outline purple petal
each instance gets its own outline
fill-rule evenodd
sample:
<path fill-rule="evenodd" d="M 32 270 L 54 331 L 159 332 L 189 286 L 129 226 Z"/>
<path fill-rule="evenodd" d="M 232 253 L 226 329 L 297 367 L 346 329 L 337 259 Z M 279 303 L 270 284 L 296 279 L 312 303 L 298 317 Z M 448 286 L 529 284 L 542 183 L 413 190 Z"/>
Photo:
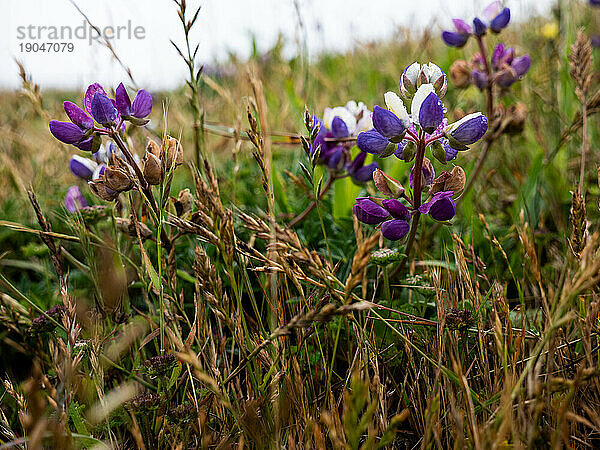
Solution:
<path fill-rule="evenodd" d="M 339 116 L 335 116 L 332 121 L 331 127 L 331 131 L 334 138 L 340 138 L 347 137 L 349 134 L 348 128 L 345 122 Z"/>
<path fill-rule="evenodd" d="M 383 136 L 378 132 L 373 129 L 368 131 L 359 133 L 357 140 L 357 146 L 362 150 L 368 153 L 375 154 L 379 154 L 385 151 L 390 142 L 387 138 Z"/>
<path fill-rule="evenodd" d="M 520 77 L 524 76 L 528 71 L 531 65 L 531 60 L 529 55 L 523 55 L 523 56 L 515 58 L 512 63 L 512 67 L 519 78 Z"/>
<path fill-rule="evenodd" d="M 360 169 L 363 166 L 366 159 L 367 154 L 364 152 L 360 151 L 347 167 L 347 171 L 350 173 L 353 173 Z"/>
<path fill-rule="evenodd" d="M 370 164 L 362 167 L 354 172 L 351 176 L 352 180 L 357 183 L 364 183 L 372 180 L 374 171 L 378 168 L 378 163 L 374 162 Z"/>
<path fill-rule="evenodd" d="M 435 194 L 429 202 L 424 204 L 419 207 L 419 211 L 423 214 L 429 214 L 434 220 L 441 221 L 446 221 L 452 218 L 456 213 L 456 206 L 452 198 L 453 192 L 451 191 L 443 191 Z"/>
<path fill-rule="evenodd" d="M 112 102 L 105 94 L 99 92 L 94 95 L 91 104 L 91 113 L 95 120 L 99 123 L 106 126 L 112 125 L 116 123 L 118 113 L 115 107 Z"/>
<path fill-rule="evenodd" d="M 115 94 L 115 105 L 118 111 L 122 116 L 126 116 L 130 115 L 131 102 L 126 90 L 125 86 L 121 82 L 116 89 Z"/>
<path fill-rule="evenodd" d="M 471 34 L 472 30 L 471 26 L 465 21 L 461 19 L 452 19 L 455 29 L 457 33 L 467 35 Z"/>
<path fill-rule="evenodd" d="M 488 128 L 488 119 L 482 114 L 473 114 L 471 118 L 462 122 L 451 132 L 451 136 L 461 144 L 468 145 L 472 144 L 482 138 Z"/>
<path fill-rule="evenodd" d="M 492 55 L 492 65 L 495 70 L 499 70 L 501 63 L 501 61 L 505 53 L 505 47 L 503 43 L 498 43 L 494 48 Z"/>
<path fill-rule="evenodd" d="M 442 31 L 442 38 L 446 45 L 459 48 L 463 47 L 467 42 L 469 38 L 469 34 L 462 34 L 454 32 L 446 31 Z"/>
<path fill-rule="evenodd" d="M 384 237 L 390 240 L 395 241 L 402 239 L 409 231 L 410 227 L 407 221 L 399 219 L 385 221 L 381 226 L 381 230 Z"/>
<path fill-rule="evenodd" d="M 49 125 L 50 130 L 54 137 L 63 142 L 67 144 L 75 144 L 83 138 L 84 134 L 82 130 L 76 125 L 72 123 L 66 122 L 62 122 L 54 120 L 51 120 Z"/>
<path fill-rule="evenodd" d="M 66 208 L 69 212 L 74 213 L 80 209 L 88 206 L 88 203 L 77 186 L 71 186 L 67 191 L 64 202 Z"/>
<path fill-rule="evenodd" d="M 483 21 L 480 19 L 476 17 L 473 21 L 473 26 L 474 34 L 477 36 L 481 36 L 485 35 L 487 28 Z"/>
<path fill-rule="evenodd" d="M 393 138 L 401 135 L 406 131 L 401 120 L 396 115 L 390 111 L 377 105 L 375 105 L 373 109 L 372 118 L 374 127 L 379 133 L 387 138 Z"/>
<path fill-rule="evenodd" d="M 410 211 L 403 203 L 396 199 L 386 199 L 382 201 L 383 206 L 394 218 L 399 219 L 408 220 L 410 217 Z"/>
<path fill-rule="evenodd" d="M 344 146 L 339 145 L 326 152 L 322 159 L 325 165 L 331 169 L 335 170 L 339 170 L 343 168 L 345 164 L 344 151 Z"/>
<path fill-rule="evenodd" d="M 69 101 L 63 102 L 63 107 L 67 115 L 72 122 L 83 130 L 88 130 L 94 126 L 94 122 L 92 118 L 87 115 L 85 111 L 75 104 Z"/>
<path fill-rule="evenodd" d="M 448 140 L 446 139 L 442 139 L 441 142 L 444 149 L 446 153 L 446 161 L 451 161 L 455 159 L 456 159 L 459 150 L 452 148 L 449 144 Z"/>
<path fill-rule="evenodd" d="M 472 82 L 476 86 L 481 90 L 485 89 L 488 85 L 489 83 L 489 79 L 487 75 L 483 72 L 477 70 L 473 70 L 471 74 L 471 78 Z"/>
<path fill-rule="evenodd" d="M 153 102 L 151 95 L 147 91 L 140 89 L 137 93 L 131 105 L 131 115 L 138 118 L 143 118 L 149 115 L 152 109 Z"/>
<path fill-rule="evenodd" d="M 76 147 L 83 151 L 87 151 L 89 152 L 93 151 L 94 136 L 93 138 L 93 136 L 74 144 Z"/>
<path fill-rule="evenodd" d="M 91 104 L 95 94 L 99 92 L 105 95 L 107 94 L 99 83 L 94 83 L 88 87 L 84 97 L 84 107 L 87 112 L 93 115 L 91 109 Z"/>
<path fill-rule="evenodd" d="M 440 98 L 433 92 L 431 92 L 422 103 L 419 110 L 419 114 L 418 123 L 427 133 L 431 133 L 436 130 L 441 123 L 444 117 L 444 113 L 443 104 Z"/>
<path fill-rule="evenodd" d="M 97 164 L 92 160 L 75 155 L 71 159 L 69 165 L 71 172 L 76 176 L 83 179 L 90 180 L 93 174 L 97 167 Z"/>
<path fill-rule="evenodd" d="M 408 142 L 407 140 L 402 140 L 398 145 L 396 150 L 394 154 L 398 159 L 403 160 L 403 151 L 406 146 Z"/>
<path fill-rule="evenodd" d="M 353 207 L 353 211 L 358 220 L 366 224 L 378 224 L 384 221 L 389 215 L 388 211 L 370 199 L 365 197 L 356 198 L 356 203 Z"/>
<path fill-rule="evenodd" d="M 493 32 L 498 33 L 507 26 L 510 21 L 510 17 L 511 17 L 509 8 L 505 8 L 490 22 L 490 28 Z"/>

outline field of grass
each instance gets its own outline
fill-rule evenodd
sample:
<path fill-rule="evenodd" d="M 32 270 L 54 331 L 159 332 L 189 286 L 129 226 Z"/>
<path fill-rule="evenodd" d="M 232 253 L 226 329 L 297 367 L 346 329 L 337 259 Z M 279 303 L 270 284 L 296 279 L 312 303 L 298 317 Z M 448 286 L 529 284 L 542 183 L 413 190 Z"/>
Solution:
<path fill-rule="evenodd" d="M 562 448 L 595 448 L 600 445 L 600 307 L 599 160 L 600 55 L 586 45 L 583 37 L 600 33 L 600 13 L 585 2 L 560 1 L 551 15 L 509 25 L 500 35 L 486 34 L 488 49 L 502 41 L 531 56 L 531 70 L 508 90 L 494 89 L 494 107 L 487 136 L 445 166 L 431 158 L 437 174 L 460 164 L 473 183 L 457 203 L 457 215 L 442 225 L 425 216 L 416 224 L 414 245 L 385 239 L 376 227 L 359 223 L 351 210 L 358 196 L 381 196 L 372 181 L 358 186 L 347 176 L 328 183 L 332 175 L 323 164 L 313 167 L 302 145 L 311 139 L 306 117 L 351 100 L 384 106 L 384 92 L 397 91 L 403 69 L 415 61 L 437 63 L 446 74 L 457 59 L 469 60 L 478 47 L 473 38 L 461 49 L 445 47 L 437 29 L 419 35 L 400 29 L 392 41 L 360 44 L 350 53 L 285 59 L 281 44 L 244 62 L 232 58 L 222 69 L 201 71 L 193 61 L 188 84 L 173 92 L 154 93 L 150 124 L 126 130 L 123 144 L 142 159 L 149 138 L 162 145 L 161 159 L 167 159 L 167 135 L 180 140 L 185 163 L 167 165 L 158 185 L 144 187 L 145 174 L 113 201 L 102 200 L 68 170 L 71 155 L 90 156 L 53 138 L 48 129 L 50 119 L 64 120 L 63 99 L 82 105 L 84 93 L 46 91 L 24 67 L 20 91 L 0 93 L 0 449 L 5 448 Z M 444 103 L 450 123 L 473 111 L 487 112 L 486 94 L 473 86 L 458 90 L 449 78 Z M 408 188 L 411 163 L 368 155 L 384 171 Z M 71 213 L 64 206 L 65 193 L 75 184 L 93 207 Z M 315 206 L 301 221 L 296 218 L 315 201 Z"/>

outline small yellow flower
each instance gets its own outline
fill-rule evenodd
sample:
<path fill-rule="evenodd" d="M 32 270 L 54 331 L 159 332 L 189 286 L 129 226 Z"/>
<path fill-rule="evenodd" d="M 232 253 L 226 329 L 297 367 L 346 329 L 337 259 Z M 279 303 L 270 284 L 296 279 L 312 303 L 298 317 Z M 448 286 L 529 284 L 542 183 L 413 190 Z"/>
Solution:
<path fill-rule="evenodd" d="M 541 33 L 543 37 L 549 40 L 556 38 L 558 36 L 559 28 L 558 23 L 553 21 L 554 22 L 549 22 L 544 25 L 541 30 Z"/>

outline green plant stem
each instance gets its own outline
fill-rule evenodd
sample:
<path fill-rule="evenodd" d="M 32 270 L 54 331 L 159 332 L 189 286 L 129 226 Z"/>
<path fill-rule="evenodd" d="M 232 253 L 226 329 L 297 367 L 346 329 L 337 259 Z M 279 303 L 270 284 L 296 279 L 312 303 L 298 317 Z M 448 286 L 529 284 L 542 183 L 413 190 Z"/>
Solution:
<path fill-rule="evenodd" d="M 413 198 L 412 202 L 415 210 L 411 222 L 408 240 L 405 249 L 405 253 L 406 255 L 399 265 L 399 269 L 402 270 L 406 267 L 412 256 L 419 221 L 421 214 L 418 209 L 421 205 L 422 177 L 423 179 L 422 172 L 424 155 L 426 147 L 424 139 L 419 139 L 417 146 L 417 151 L 415 159 L 414 172 L 414 177 Z"/>
<path fill-rule="evenodd" d="M 313 200 L 305 210 L 290 221 L 288 225 L 292 229 L 294 227 L 305 219 L 314 209 L 317 205 L 317 200 Z M 326 184 L 323 188 L 320 195 L 318 200 L 321 200 L 324 196 L 329 190 L 332 186 L 334 181 L 338 179 L 343 178 L 343 176 L 338 176 L 330 175 L 330 176 Z"/>

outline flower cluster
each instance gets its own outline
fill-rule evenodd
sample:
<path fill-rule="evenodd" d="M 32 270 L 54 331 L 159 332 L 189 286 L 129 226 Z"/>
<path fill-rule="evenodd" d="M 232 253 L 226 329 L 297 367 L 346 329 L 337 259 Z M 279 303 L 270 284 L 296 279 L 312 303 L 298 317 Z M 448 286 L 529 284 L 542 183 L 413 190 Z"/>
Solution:
<path fill-rule="evenodd" d="M 311 150 L 313 154 L 319 149 L 319 163 L 325 166 L 339 177 L 341 173 L 345 172 L 358 184 L 370 181 L 374 170 L 378 167 L 377 162 L 365 166 L 366 153 L 361 152 L 352 160 L 350 151 L 354 140 L 359 133 L 372 127 L 372 114 L 362 102 L 349 101 L 346 105 L 332 108 L 326 108 L 322 120 L 313 115 L 313 129 L 319 128 Z"/>
<path fill-rule="evenodd" d="M 112 129 L 124 129 L 124 122 L 128 121 L 135 125 L 144 125 L 149 121 L 145 118 L 150 114 L 152 107 L 152 99 L 149 93 L 142 89 L 138 91 L 132 103 L 122 82 L 115 91 L 115 99 L 110 99 L 100 84 L 94 83 L 87 88 L 84 98 L 84 109 L 69 101 L 63 102 L 63 107 L 71 122 L 62 122 L 55 120 L 50 121 L 49 126 L 51 133 L 59 140 L 67 144 L 71 144 L 84 151 L 95 152 L 99 149 L 101 142 L 101 135 L 110 133 Z M 99 124 L 104 128 L 95 127 L 95 121 Z"/>
<path fill-rule="evenodd" d="M 444 117 L 445 109 L 441 99 L 444 95 L 447 87 L 446 76 L 440 68 L 432 63 L 421 65 L 415 62 L 404 70 L 400 83 L 400 91 L 405 99 L 412 99 L 410 116 L 401 98 L 395 93 L 390 91 L 385 94 L 384 98 L 387 109 L 376 105 L 373 109 L 372 119 L 374 128 L 358 135 L 357 144 L 362 151 L 382 157 L 394 155 L 399 159 L 409 162 L 415 158 L 417 144 L 423 143 L 426 148 L 430 148 L 433 156 L 443 163 L 455 159 L 459 151 L 468 149 L 468 146 L 478 141 L 487 131 L 487 118 L 481 113 L 473 113 L 450 125 Z"/>
<path fill-rule="evenodd" d="M 514 47 L 506 47 L 503 43 L 499 43 L 493 50 L 491 60 L 491 67 L 481 53 L 475 53 L 470 62 L 462 60 L 458 60 L 454 62 L 450 69 L 450 77 L 454 85 L 459 88 L 463 88 L 473 85 L 482 90 L 487 88 L 492 85 L 496 85 L 504 89 L 511 87 L 515 82 L 523 78 L 528 71 L 531 65 L 531 59 L 528 53 L 519 57 L 515 56 L 515 51 Z"/>
<path fill-rule="evenodd" d="M 406 162 L 415 161 L 410 173 L 409 185 L 413 195 L 408 197 L 402 184 L 379 170 L 375 170 L 373 177 L 376 187 L 389 198 L 385 199 L 362 197 L 357 199 L 353 211 L 359 221 L 373 225 L 380 225 L 383 236 L 391 240 L 401 240 L 409 231 L 411 217 L 420 214 L 426 214 L 436 221 L 447 221 L 456 214 L 456 205 L 452 197 L 460 194 L 465 183 L 464 171 L 458 166 L 450 172 L 443 172 L 437 179 L 431 161 L 424 156 L 428 148 L 432 156 L 443 164 L 455 159 L 459 151 L 467 150 L 469 146 L 482 138 L 488 127 L 487 117 L 480 113 L 469 114 L 451 125 L 444 117 L 445 110 L 442 100 L 447 88 L 446 76 L 440 68 L 432 63 L 425 64 L 413 63 L 404 70 L 400 82 L 400 94 L 407 100 L 411 100 L 410 115 L 401 97 L 392 92 L 387 92 L 384 97 L 387 108 L 375 105 L 372 116 L 373 128 L 358 134 L 357 145 L 363 151 L 381 157 L 395 156 Z M 421 205 L 421 191 L 429 189 L 430 200 Z M 402 203 L 401 198 L 408 204 Z"/>
<path fill-rule="evenodd" d="M 473 54 L 471 61 L 459 60 L 455 61 L 450 69 L 450 77 L 454 85 L 459 88 L 464 88 L 473 85 L 483 90 L 493 85 L 497 85 L 501 88 L 506 89 L 522 78 L 529 71 L 531 60 L 529 55 L 516 56 L 515 48 L 499 43 L 493 50 L 490 63 L 487 56 L 483 40 L 488 29 L 495 33 L 501 32 L 508 24 L 510 20 L 510 9 L 503 7 L 500 1 L 494 1 L 483 10 L 484 21 L 476 16 L 471 25 L 461 19 L 453 19 L 455 31 L 442 31 L 442 39 L 447 45 L 455 47 L 463 47 L 467 42 L 470 36 L 474 36 L 482 53 L 477 52 Z"/>
<path fill-rule="evenodd" d="M 487 6 L 482 13 L 483 20 L 478 17 L 474 18 L 472 22 L 472 26 L 462 19 L 453 19 L 454 31 L 450 31 L 446 30 L 442 32 L 442 38 L 446 45 L 459 48 L 464 46 L 468 41 L 471 36 L 481 37 L 486 34 L 488 29 L 495 33 L 499 33 L 508 26 L 511 16 L 510 9 L 502 6 L 501 0 L 496 0 Z"/>
<path fill-rule="evenodd" d="M 62 142 L 73 145 L 82 150 L 92 152 L 91 159 L 76 155 L 71 158 L 69 166 L 74 175 L 87 181 L 92 192 L 103 200 L 110 201 L 115 200 L 120 193 L 134 189 L 143 191 L 146 197 L 150 199 L 151 207 L 156 211 L 156 204 L 151 193 L 151 186 L 162 184 L 165 174 L 183 163 L 183 150 L 178 140 L 167 136 L 160 145 L 150 139 L 142 161 L 127 148 L 124 139 L 125 121 L 139 127 L 149 123 L 147 118 L 152 108 L 152 99 L 149 93 L 141 88 L 132 102 L 122 82 L 116 89 L 114 99 L 110 99 L 100 84 L 94 83 L 87 88 L 84 98 L 84 110 L 71 102 L 64 102 L 63 106 L 71 122 L 50 121 L 49 126 L 51 133 Z M 65 198 L 65 206 L 69 212 L 74 212 L 87 208 L 88 203 L 77 186 L 71 186 Z M 102 135 L 108 136 L 111 140 L 102 145 Z"/>

